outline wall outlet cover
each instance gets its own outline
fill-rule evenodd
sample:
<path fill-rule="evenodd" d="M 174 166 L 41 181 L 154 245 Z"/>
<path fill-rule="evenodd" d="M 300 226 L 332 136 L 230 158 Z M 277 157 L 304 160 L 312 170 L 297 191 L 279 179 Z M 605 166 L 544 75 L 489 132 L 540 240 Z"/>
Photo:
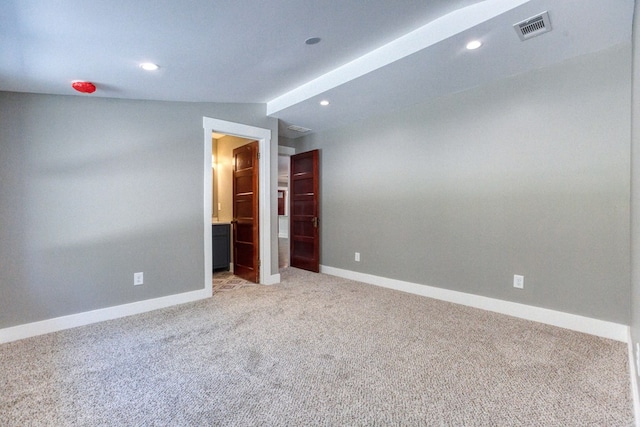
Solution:
<path fill-rule="evenodd" d="M 143 274 L 143 272 L 137 272 L 139 273 L 134 273 L 134 286 L 141 285 L 144 283 Z"/>
<path fill-rule="evenodd" d="M 519 289 L 523 289 L 524 287 L 524 276 L 520 275 L 514 275 L 513 284 L 514 287 Z"/>

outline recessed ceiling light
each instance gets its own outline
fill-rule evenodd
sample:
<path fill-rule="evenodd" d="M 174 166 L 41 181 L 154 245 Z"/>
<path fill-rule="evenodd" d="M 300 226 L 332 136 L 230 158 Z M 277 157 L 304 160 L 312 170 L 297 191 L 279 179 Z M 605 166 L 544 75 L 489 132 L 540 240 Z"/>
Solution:
<path fill-rule="evenodd" d="M 313 45 L 318 44 L 321 40 L 321 38 L 317 37 L 312 37 L 307 39 L 306 38 L 305 43 L 308 45 Z"/>
<path fill-rule="evenodd" d="M 154 71 L 158 69 L 160 67 L 156 64 L 147 62 L 145 63 L 141 63 L 139 67 L 147 71 Z"/>
<path fill-rule="evenodd" d="M 320 100 L 320 105 L 325 106 L 327 106 L 331 103 L 327 100 L 322 100 L 321 102 Z"/>
<path fill-rule="evenodd" d="M 478 40 L 472 40 L 474 41 L 470 41 L 466 46 L 467 49 L 469 50 L 473 50 L 477 49 L 482 46 L 482 42 Z"/>

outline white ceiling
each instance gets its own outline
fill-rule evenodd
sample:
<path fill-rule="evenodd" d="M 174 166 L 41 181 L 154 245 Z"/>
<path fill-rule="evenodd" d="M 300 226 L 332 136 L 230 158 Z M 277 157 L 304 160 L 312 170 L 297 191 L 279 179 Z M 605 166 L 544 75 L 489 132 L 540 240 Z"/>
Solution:
<path fill-rule="evenodd" d="M 293 138 L 300 135 L 284 129 L 290 123 L 318 131 L 461 90 L 622 43 L 630 43 L 633 0 L 369 0 L 365 1 L 300 0 L 152 0 L 3 0 L 0 10 L 0 90 L 85 96 L 203 102 L 265 103 L 267 113 L 284 121 L 280 133 Z M 522 43 L 511 25 L 547 10 L 554 30 Z M 80 95 L 69 86 L 74 79 L 95 82 L 98 91 L 91 95 Z M 156 62 L 161 68 L 155 72 L 145 72 L 137 66 L 142 61 Z M 485 45 L 473 52 L 463 48 L 470 39 L 481 39 Z M 323 39 L 317 46 L 303 43 L 309 36 Z M 327 98 L 332 104 L 322 108 L 317 102 Z"/>

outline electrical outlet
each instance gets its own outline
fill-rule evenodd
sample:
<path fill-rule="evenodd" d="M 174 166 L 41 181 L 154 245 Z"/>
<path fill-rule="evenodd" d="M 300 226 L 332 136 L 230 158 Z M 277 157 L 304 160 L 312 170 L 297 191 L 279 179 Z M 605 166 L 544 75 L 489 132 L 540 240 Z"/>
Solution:
<path fill-rule="evenodd" d="M 520 275 L 514 275 L 513 281 L 513 285 L 515 288 L 522 289 L 524 288 L 524 276 Z"/>
<path fill-rule="evenodd" d="M 136 272 L 138 273 L 134 273 L 134 286 L 141 285 L 144 283 L 143 274 L 143 272 Z"/>
<path fill-rule="evenodd" d="M 355 260 L 356 262 L 360 262 L 360 254 L 359 252 L 355 252 Z"/>

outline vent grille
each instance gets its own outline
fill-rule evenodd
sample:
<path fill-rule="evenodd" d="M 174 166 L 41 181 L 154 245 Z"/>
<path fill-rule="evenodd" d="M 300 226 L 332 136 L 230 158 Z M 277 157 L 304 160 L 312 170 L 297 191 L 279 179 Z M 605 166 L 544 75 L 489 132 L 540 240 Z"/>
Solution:
<path fill-rule="evenodd" d="M 544 33 L 551 31 L 551 24 L 549 18 L 548 12 L 545 12 L 518 23 L 513 26 L 520 39 L 524 41 Z"/>
<path fill-rule="evenodd" d="M 301 133 L 305 133 L 311 131 L 311 129 L 306 128 L 299 126 L 293 125 L 291 125 L 286 128 L 288 129 L 297 132 Z"/>

